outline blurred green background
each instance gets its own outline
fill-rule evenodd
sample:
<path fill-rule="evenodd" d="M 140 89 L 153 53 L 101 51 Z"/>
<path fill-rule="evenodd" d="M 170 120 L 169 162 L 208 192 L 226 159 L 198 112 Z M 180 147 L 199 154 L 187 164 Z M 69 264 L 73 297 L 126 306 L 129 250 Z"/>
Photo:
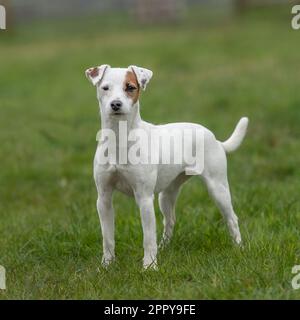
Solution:
<path fill-rule="evenodd" d="M 299 190 L 300 132 L 299 128 L 300 112 L 299 68 L 300 32 L 291 28 L 291 3 L 260 6 L 244 3 L 240 6 L 230 1 L 208 5 L 198 1 L 188 1 L 166 13 L 155 6 L 146 14 L 136 9 L 136 2 L 113 1 L 115 7 L 104 6 L 90 10 L 75 11 L 77 1 L 57 13 L 32 1 L 28 7 L 21 1 L 5 2 L 9 10 L 7 30 L 0 33 L 0 264 L 6 267 L 8 288 L 0 292 L 1 299 L 209 299 L 263 299 L 299 299 L 300 292 L 291 287 L 292 267 L 300 262 L 299 228 L 300 222 Z M 232 244 L 224 222 L 201 183 L 194 178 L 184 187 L 177 204 L 177 223 L 173 240 L 168 249 L 159 254 L 159 272 L 142 272 L 142 233 L 138 209 L 133 200 L 119 194 L 115 195 L 117 261 L 109 270 L 100 267 L 102 249 L 99 223 L 95 205 L 96 193 L 92 176 L 92 165 L 96 144 L 95 136 L 100 127 L 96 92 L 84 76 L 85 68 L 101 64 L 116 66 L 141 65 L 154 71 L 154 77 L 141 98 L 141 114 L 145 120 L 155 123 L 185 121 L 201 123 L 213 131 L 221 142 L 228 137 L 241 116 L 250 117 L 249 132 L 241 148 L 229 157 L 228 171 L 235 209 L 239 217 L 244 249 L 238 249 Z M 162 220 L 156 203 L 159 238 L 162 230 Z"/>

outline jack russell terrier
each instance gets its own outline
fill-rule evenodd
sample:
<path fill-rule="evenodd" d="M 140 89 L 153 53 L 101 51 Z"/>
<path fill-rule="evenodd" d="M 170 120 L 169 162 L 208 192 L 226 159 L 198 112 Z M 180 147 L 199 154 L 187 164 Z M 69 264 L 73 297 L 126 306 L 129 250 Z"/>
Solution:
<path fill-rule="evenodd" d="M 163 216 L 164 230 L 161 245 L 166 244 L 171 238 L 175 222 L 175 204 L 181 185 L 193 175 L 199 175 L 206 185 L 210 194 L 226 221 L 232 238 L 238 244 L 242 243 L 238 223 L 238 219 L 232 207 L 230 191 L 227 176 L 227 163 L 226 154 L 235 151 L 241 144 L 247 131 L 248 121 L 246 117 L 241 118 L 230 138 L 224 142 L 218 141 L 212 132 L 200 125 L 191 123 L 173 123 L 157 126 L 142 120 L 140 114 L 139 98 L 141 89 L 145 90 L 153 74 L 150 70 L 132 65 L 127 68 L 111 68 L 108 64 L 86 69 L 86 76 L 97 89 L 97 97 L 99 101 L 102 130 L 108 129 L 117 136 L 117 142 L 124 134 L 120 132 L 120 122 L 126 123 L 127 127 L 126 140 L 134 130 L 143 130 L 148 136 L 151 130 L 156 130 L 163 136 L 173 130 L 182 131 L 190 129 L 194 131 L 199 129 L 202 133 L 202 147 L 203 167 L 201 171 L 193 170 L 184 160 L 180 163 L 140 163 L 134 164 L 130 163 L 110 162 L 105 163 L 101 159 L 109 147 L 109 143 L 105 143 L 102 138 L 98 144 L 94 161 L 94 177 L 98 193 L 97 208 L 99 214 L 103 238 L 103 253 L 102 264 L 106 267 L 115 259 L 114 221 L 114 212 L 112 202 L 112 196 L 115 189 L 134 197 L 140 210 L 143 232 L 143 242 L 144 252 L 143 265 L 145 269 L 157 269 L 157 247 L 155 214 L 153 202 L 155 193 L 159 193 L 159 206 Z M 157 154 L 159 159 L 165 148 L 157 147 L 151 151 Z M 191 143 L 190 149 L 195 147 L 195 135 L 192 134 Z M 125 149 L 129 152 L 129 144 Z M 149 157 L 148 153 L 145 157 Z"/>

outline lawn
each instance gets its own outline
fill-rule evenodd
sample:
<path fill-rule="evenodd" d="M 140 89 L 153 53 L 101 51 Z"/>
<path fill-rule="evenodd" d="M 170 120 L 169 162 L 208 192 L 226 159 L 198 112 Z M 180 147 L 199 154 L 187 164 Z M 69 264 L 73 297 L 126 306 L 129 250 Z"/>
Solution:
<path fill-rule="evenodd" d="M 124 15 L 88 17 L 62 21 L 34 22 L 15 29 L 7 35 L 0 33 L 0 235 L 0 264 L 6 267 L 8 289 L 0 292 L 0 299 L 264 299 L 300 299 L 300 290 L 292 290 L 292 266 L 300 263 L 300 244 L 299 240 L 300 210 L 299 196 L 300 186 L 300 107 L 299 72 L 300 32 L 290 28 L 290 9 L 287 5 L 279 10 L 260 9 L 252 11 L 242 17 L 213 19 L 204 18 L 196 9 L 186 17 L 186 22 L 173 25 L 140 26 Z M 101 268 L 102 244 L 96 204 L 96 192 L 92 176 L 92 164 L 96 143 L 95 137 L 100 125 L 95 90 L 84 76 L 84 70 L 88 67 L 104 63 L 118 66 L 139 65 L 152 69 L 155 75 L 141 98 L 141 112 L 143 118 L 155 123 L 186 121 L 201 123 L 211 129 L 219 140 L 225 140 L 231 133 L 239 118 L 245 115 L 251 119 L 248 134 L 241 148 L 229 157 L 228 171 L 235 210 L 239 218 L 244 247 L 240 249 L 233 245 L 224 221 L 199 180 L 194 178 L 185 185 L 177 203 L 177 221 L 174 237 L 169 247 L 159 254 L 159 272 L 142 272 L 142 229 L 138 210 L 133 200 L 117 193 L 114 198 L 116 214 L 116 263 L 107 270 Z M 162 231 L 162 218 L 156 202 L 156 211 L 159 239 Z"/>

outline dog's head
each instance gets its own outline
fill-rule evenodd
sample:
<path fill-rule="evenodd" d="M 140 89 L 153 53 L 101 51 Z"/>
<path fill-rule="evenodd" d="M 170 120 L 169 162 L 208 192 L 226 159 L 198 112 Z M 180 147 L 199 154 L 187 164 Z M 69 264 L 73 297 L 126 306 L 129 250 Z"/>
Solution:
<path fill-rule="evenodd" d="M 145 89 L 153 74 L 151 70 L 135 66 L 130 66 L 127 68 L 112 68 L 108 65 L 100 65 L 102 66 L 93 67 L 86 70 L 86 75 L 93 85 L 97 87 L 97 96 L 101 106 L 102 111 L 106 116 L 115 117 L 122 115 L 129 115 L 138 102 L 141 89 L 145 90 Z"/>

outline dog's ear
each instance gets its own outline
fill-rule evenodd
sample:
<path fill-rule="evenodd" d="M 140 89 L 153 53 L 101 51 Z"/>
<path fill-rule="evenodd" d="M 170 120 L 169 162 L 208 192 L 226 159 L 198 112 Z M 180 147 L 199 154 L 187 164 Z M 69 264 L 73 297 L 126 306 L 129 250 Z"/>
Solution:
<path fill-rule="evenodd" d="M 153 73 L 152 71 L 145 68 L 140 67 L 132 65 L 127 68 L 131 70 L 135 73 L 139 84 L 142 89 L 145 90 L 147 85 L 152 77 Z"/>
<path fill-rule="evenodd" d="M 102 79 L 106 70 L 111 67 L 108 65 L 102 65 L 100 66 L 88 68 L 85 72 L 87 78 L 91 81 L 94 86 L 98 84 Z"/>

